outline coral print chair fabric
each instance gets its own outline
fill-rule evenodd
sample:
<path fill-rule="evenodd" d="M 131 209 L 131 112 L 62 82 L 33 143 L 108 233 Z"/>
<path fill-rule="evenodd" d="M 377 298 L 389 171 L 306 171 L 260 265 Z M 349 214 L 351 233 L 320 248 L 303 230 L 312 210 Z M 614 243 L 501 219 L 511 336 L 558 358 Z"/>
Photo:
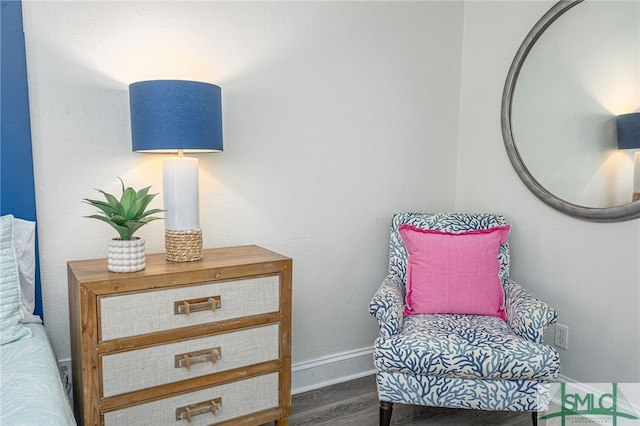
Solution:
<path fill-rule="evenodd" d="M 390 424 L 392 403 L 486 410 L 523 411 L 535 412 L 546 410 L 549 400 L 548 383 L 557 380 L 560 367 L 559 356 L 555 349 L 542 343 L 545 328 L 556 321 L 556 310 L 534 297 L 509 277 L 509 247 L 505 234 L 508 230 L 503 217 L 493 214 L 457 214 L 399 213 L 393 216 L 391 228 L 388 275 L 376 293 L 369 307 L 370 313 L 378 319 L 380 333 L 373 350 L 378 392 L 381 403 L 381 424 Z M 429 306 L 430 313 L 414 312 L 408 308 L 407 287 L 416 294 L 422 292 L 425 298 L 442 288 L 432 282 L 440 274 L 447 283 L 451 294 L 439 313 L 438 306 Z M 489 303 L 487 314 L 464 313 L 465 309 L 475 310 L 477 306 L 457 303 L 476 285 L 486 285 L 488 281 L 490 286 L 500 285 L 498 296 L 482 303 Z M 437 256 L 434 251 L 459 249 L 473 258 L 467 262 L 455 259 L 455 251 L 448 257 Z M 486 279 L 486 270 L 499 277 L 494 282 Z M 429 277 L 418 272 L 426 269 L 431 271 Z M 487 250 L 493 250 L 492 255 L 487 260 Z M 476 260 L 483 256 L 484 264 Z"/>

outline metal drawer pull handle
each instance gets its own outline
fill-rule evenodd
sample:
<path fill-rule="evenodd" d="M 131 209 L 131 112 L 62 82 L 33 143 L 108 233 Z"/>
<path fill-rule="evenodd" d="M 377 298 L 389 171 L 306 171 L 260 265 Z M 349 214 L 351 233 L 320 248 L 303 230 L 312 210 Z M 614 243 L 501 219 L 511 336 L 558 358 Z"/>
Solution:
<path fill-rule="evenodd" d="M 175 355 L 174 360 L 175 368 L 186 368 L 188 371 L 192 365 L 210 362 L 214 364 L 222 358 L 221 347 L 217 347 L 188 353 Z"/>
<path fill-rule="evenodd" d="M 194 417 L 202 414 L 211 413 L 216 416 L 222 407 L 222 403 L 221 398 L 217 398 L 212 400 L 206 401 L 199 403 L 177 408 L 176 411 L 176 421 L 186 420 L 190 423 Z"/>
<path fill-rule="evenodd" d="M 210 311 L 214 312 L 221 307 L 221 296 L 217 295 L 219 296 L 214 296 L 188 300 L 178 301 L 174 302 L 174 315 L 189 315 L 194 312 L 205 311 L 211 310 Z"/>

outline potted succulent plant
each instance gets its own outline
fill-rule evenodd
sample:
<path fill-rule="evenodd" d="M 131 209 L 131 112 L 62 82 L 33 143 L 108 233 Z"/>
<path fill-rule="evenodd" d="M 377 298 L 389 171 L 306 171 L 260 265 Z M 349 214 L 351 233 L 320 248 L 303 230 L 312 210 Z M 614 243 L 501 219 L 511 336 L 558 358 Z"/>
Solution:
<path fill-rule="evenodd" d="M 135 272 L 145 268 L 145 240 L 132 235 L 142 226 L 154 220 L 161 219 L 152 215 L 164 211 L 160 209 L 145 210 L 157 194 L 148 194 L 150 186 L 137 191 L 130 187 L 125 187 L 123 180 L 119 178 L 122 184 L 122 194 L 119 200 L 113 195 L 99 189 L 97 190 L 104 195 L 106 201 L 89 199 L 83 199 L 84 202 L 98 208 L 101 213 L 84 217 L 97 219 L 107 223 L 117 231 L 120 237 L 111 239 L 108 246 L 108 269 L 113 272 Z"/>

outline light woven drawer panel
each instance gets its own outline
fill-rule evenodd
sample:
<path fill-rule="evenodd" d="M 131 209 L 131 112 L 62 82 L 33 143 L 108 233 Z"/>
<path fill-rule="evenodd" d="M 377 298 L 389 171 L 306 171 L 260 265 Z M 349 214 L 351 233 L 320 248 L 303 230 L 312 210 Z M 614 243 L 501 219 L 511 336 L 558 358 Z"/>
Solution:
<path fill-rule="evenodd" d="M 279 323 L 270 325 L 211 336 L 155 346 L 126 352 L 105 355 L 101 357 L 103 397 L 108 397 L 187 379 L 277 359 L 279 355 Z M 190 369 L 175 367 L 175 355 L 213 348 L 220 347 L 222 358 L 215 363 L 208 362 L 192 365 Z"/>
<path fill-rule="evenodd" d="M 198 391 L 146 403 L 104 414 L 104 426 L 175 425 L 184 425 L 195 426 L 215 424 L 248 414 L 278 406 L 278 372 L 247 379 Z M 176 421 L 176 408 L 210 400 L 221 397 L 222 407 L 216 416 L 210 413 L 195 416 L 190 423 L 186 420 Z"/>
<path fill-rule="evenodd" d="M 207 283 L 191 286 L 112 296 L 99 297 L 100 319 L 100 337 L 103 341 L 201 324 L 278 311 L 279 307 L 279 275 L 216 283 Z M 221 308 L 214 311 L 209 310 L 178 315 L 174 315 L 174 302 L 220 295 L 221 301 Z"/>

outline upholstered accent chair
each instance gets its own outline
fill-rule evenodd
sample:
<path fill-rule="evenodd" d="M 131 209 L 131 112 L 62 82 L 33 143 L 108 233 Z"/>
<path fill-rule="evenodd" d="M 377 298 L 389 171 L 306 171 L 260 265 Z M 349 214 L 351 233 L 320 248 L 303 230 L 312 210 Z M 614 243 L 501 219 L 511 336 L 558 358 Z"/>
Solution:
<path fill-rule="evenodd" d="M 375 342 L 373 352 L 380 407 L 380 425 L 390 425 L 393 403 L 497 411 L 523 411 L 532 413 L 533 425 L 537 424 L 537 412 L 546 410 L 549 402 L 549 384 L 557 379 L 560 368 L 560 360 L 557 351 L 543 342 L 545 328 L 556 321 L 556 311 L 533 296 L 509 278 L 509 246 L 506 240 L 497 244 L 497 271 L 503 292 L 500 296 L 503 304 L 495 315 L 448 313 L 407 313 L 407 276 L 412 274 L 408 261 L 409 255 L 400 230 L 407 227 L 443 235 L 475 232 L 505 226 L 504 217 L 493 214 L 465 214 L 397 213 L 392 219 L 389 254 L 389 273 L 370 303 L 369 311 L 379 322 L 379 336 Z"/>

